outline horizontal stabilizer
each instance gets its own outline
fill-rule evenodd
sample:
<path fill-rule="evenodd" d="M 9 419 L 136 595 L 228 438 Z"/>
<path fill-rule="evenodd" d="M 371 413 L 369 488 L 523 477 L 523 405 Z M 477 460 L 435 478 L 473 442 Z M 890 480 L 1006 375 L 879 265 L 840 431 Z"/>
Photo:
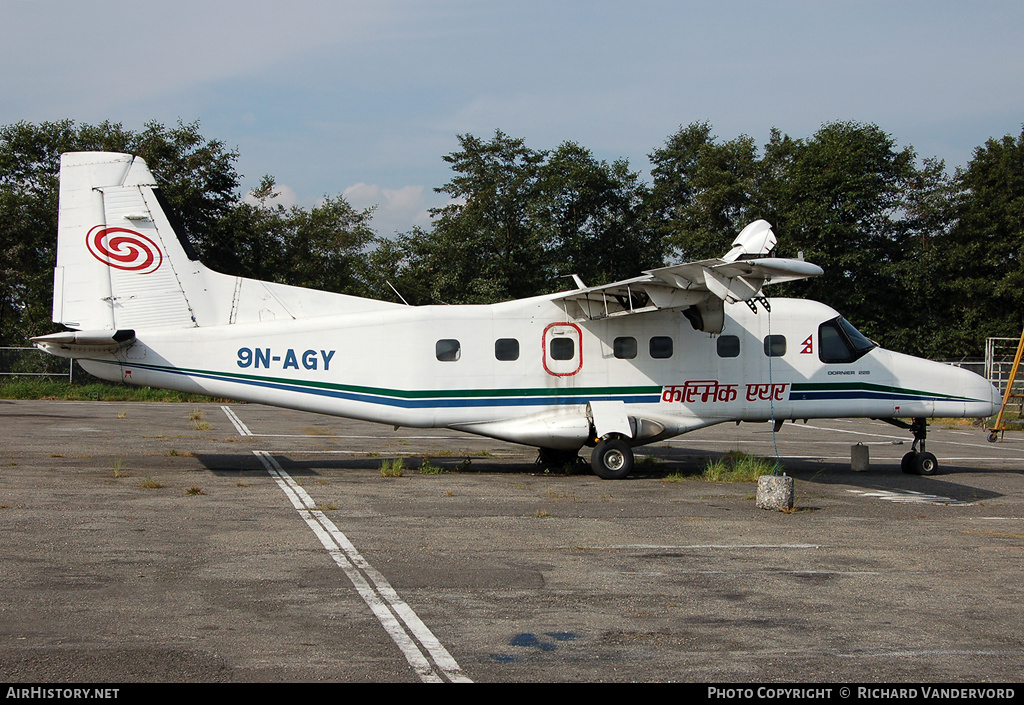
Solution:
<path fill-rule="evenodd" d="M 84 355 L 104 353 L 112 353 L 131 345 L 136 341 L 135 330 L 122 329 L 118 330 L 70 331 L 34 337 L 29 340 L 37 347 L 48 353 L 63 357 L 74 357 L 80 355 Z"/>

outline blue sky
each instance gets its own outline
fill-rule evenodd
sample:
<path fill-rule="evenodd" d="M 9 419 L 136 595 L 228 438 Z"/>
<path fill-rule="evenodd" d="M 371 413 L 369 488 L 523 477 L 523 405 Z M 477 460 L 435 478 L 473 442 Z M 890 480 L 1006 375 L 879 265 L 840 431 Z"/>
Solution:
<path fill-rule="evenodd" d="M 427 208 L 443 204 L 444 197 L 433 192 L 452 176 L 442 156 L 456 149 L 458 133 L 490 137 L 497 128 L 542 150 L 572 139 L 602 159 L 627 158 L 634 169 L 646 175 L 649 155 L 682 125 L 707 119 L 723 141 L 747 133 L 763 146 L 773 126 L 794 137 L 809 137 L 826 121 L 853 120 L 876 124 L 923 157 L 942 157 L 950 169 L 969 161 L 975 148 L 991 137 L 1019 136 L 1024 122 L 1024 2 L 722 0 L 718 2 L 575 0 L 496 2 L 462 0 L 345 2 L 176 0 L 171 2 L 0 0 L 0 124 L 70 118 L 80 122 L 117 121 L 134 130 L 153 118 L 166 123 L 199 120 L 203 134 L 240 151 L 238 166 L 249 189 L 266 173 L 275 175 L 285 202 L 311 206 L 324 196 L 344 193 L 356 207 L 379 206 L 373 223 L 383 235 L 428 223 Z"/>

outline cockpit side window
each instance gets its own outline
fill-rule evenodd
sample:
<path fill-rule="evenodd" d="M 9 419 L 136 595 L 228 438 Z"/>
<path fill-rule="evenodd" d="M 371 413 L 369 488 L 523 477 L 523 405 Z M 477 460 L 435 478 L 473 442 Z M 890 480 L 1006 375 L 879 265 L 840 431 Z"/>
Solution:
<path fill-rule="evenodd" d="M 877 346 L 862 334 L 844 318 L 841 316 L 819 325 L 818 348 L 819 359 L 825 363 L 850 363 L 855 361 Z"/>

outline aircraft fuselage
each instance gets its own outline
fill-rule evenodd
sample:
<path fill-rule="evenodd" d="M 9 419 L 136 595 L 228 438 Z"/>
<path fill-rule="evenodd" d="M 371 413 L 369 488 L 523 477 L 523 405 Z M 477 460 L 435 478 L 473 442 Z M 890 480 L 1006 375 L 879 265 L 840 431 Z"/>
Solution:
<path fill-rule="evenodd" d="M 170 330 L 136 330 L 136 343 L 116 353 L 79 362 L 90 372 L 102 378 L 288 407 L 400 426 L 454 427 L 541 446 L 580 447 L 578 428 L 560 438 L 533 440 L 517 419 L 579 415 L 579 408 L 593 402 L 621 402 L 628 418 L 651 420 L 655 432 L 634 434 L 633 443 L 647 442 L 723 421 L 757 421 L 835 417 L 911 418 L 990 415 L 994 389 L 981 378 L 953 367 L 873 347 L 850 361 L 822 351 L 836 335 L 829 324 L 840 315 L 823 304 L 806 300 L 772 299 L 770 312 L 740 304 L 728 305 L 721 336 L 699 332 L 679 311 L 660 311 L 638 316 L 575 320 L 547 296 L 495 305 L 408 307 L 350 315 Z"/>

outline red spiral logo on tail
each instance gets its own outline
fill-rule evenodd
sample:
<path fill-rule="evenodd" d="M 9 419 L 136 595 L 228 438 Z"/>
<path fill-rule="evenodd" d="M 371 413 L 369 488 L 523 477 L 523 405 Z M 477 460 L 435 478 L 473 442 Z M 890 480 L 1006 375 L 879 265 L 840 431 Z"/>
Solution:
<path fill-rule="evenodd" d="M 119 227 L 94 226 L 87 235 L 86 244 L 91 254 L 98 260 L 109 266 L 123 270 L 146 274 L 156 271 L 162 263 L 163 256 L 161 251 L 154 241 L 139 232 Z"/>

